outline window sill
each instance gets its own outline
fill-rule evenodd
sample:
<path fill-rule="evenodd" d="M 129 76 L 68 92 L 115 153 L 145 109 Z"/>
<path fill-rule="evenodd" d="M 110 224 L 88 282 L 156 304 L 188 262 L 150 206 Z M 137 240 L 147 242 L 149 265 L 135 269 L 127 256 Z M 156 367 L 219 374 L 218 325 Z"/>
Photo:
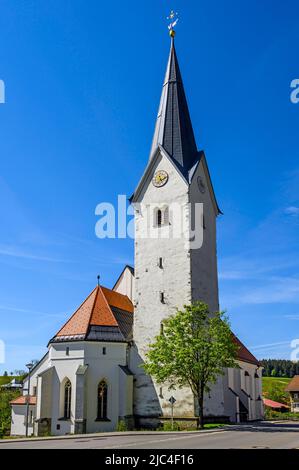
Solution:
<path fill-rule="evenodd" d="M 107 418 L 99 418 L 95 419 L 95 422 L 111 422 L 111 420 Z"/>

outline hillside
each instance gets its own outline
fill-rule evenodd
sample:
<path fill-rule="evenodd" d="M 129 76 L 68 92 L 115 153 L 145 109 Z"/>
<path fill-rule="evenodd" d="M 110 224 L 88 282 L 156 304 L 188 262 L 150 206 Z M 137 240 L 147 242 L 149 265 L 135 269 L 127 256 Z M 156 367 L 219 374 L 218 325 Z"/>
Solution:
<path fill-rule="evenodd" d="M 272 400 L 284 403 L 289 403 L 289 393 L 285 392 L 285 388 L 290 381 L 290 378 L 272 377 L 262 377 L 263 391 L 263 396 Z"/>
<path fill-rule="evenodd" d="M 0 386 L 3 385 L 4 385 L 10 382 L 15 378 L 18 378 L 14 376 L 0 376 Z"/>

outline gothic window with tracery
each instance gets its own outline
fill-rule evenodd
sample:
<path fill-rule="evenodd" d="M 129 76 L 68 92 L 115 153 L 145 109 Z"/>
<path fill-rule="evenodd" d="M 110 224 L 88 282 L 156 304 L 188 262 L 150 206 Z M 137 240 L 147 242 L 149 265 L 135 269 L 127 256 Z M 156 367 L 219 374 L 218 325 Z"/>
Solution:
<path fill-rule="evenodd" d="M 107 402 L 108 388 L 107 384 L 105 380 L 103 380 L 99 383 L 98 388 L 98 404 L 97 415 L 97 419 L 107 419 Z"/>
<path fill-rule="evenodd" d="M 64 418 L 66 419 L 70 419 L 71 415 L 71 395 L 72 389 L 70 380 L 67 380 L 64 387 Z"/>

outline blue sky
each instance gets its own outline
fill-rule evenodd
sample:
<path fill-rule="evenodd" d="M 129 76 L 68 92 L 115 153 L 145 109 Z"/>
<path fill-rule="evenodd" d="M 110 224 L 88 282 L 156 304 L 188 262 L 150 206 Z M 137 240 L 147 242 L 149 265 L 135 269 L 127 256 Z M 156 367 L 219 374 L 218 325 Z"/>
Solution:
<path fill-rule="evenodd" d="M 131 195 L 147 162 L 169 47 L 166 17 L 172 7 L 180 13 L 176 44 L 198 145 L 205 150 L 219 204 L 224 214 L 218 221 L 218 246 L 221 307 L 227 309 L 234 331 L 258 357 L 290 357 L 290 340 L 299 337 L 299 161 L 298 140 L 299 106 L 290 102 L 290 82 L 299 76 L 297 45 L 299 38 L 296 1 L 252 0 L 179 1 L 157 0 L 100 2 L 96 0 L 0 0 L 0 77 L 6 84 L 6 103 L 0 105 L 0 218 L 0 338 L 6 343 L 6 362 L 0 366 L 0 370 L 22 368 L 27 361 L 41 356 L 49 339 L 94 287 L 99 272 L 104 285 L 112 286 L 124 264 L 133 262 L 133 244 L 131 240 L 98 240 L 94 233 L 96 204 L 103 201 L 116 202 L 117 193 Z"/>

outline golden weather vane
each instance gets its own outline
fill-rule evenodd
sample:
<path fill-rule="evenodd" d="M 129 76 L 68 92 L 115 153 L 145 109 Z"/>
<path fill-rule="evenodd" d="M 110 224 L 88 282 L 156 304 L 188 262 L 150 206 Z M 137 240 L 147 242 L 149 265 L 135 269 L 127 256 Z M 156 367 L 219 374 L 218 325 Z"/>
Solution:
<path fill-rule="evenodd" d="M 175 36 L 175 32 L 174 28 L 178 22 L 179 21 L 178 14 L 177 12 L 174 12 L 174 10 L 172 10 L 167 18 L 170 22 L 168 26 L 170 36 L 173 37 Z"/>

